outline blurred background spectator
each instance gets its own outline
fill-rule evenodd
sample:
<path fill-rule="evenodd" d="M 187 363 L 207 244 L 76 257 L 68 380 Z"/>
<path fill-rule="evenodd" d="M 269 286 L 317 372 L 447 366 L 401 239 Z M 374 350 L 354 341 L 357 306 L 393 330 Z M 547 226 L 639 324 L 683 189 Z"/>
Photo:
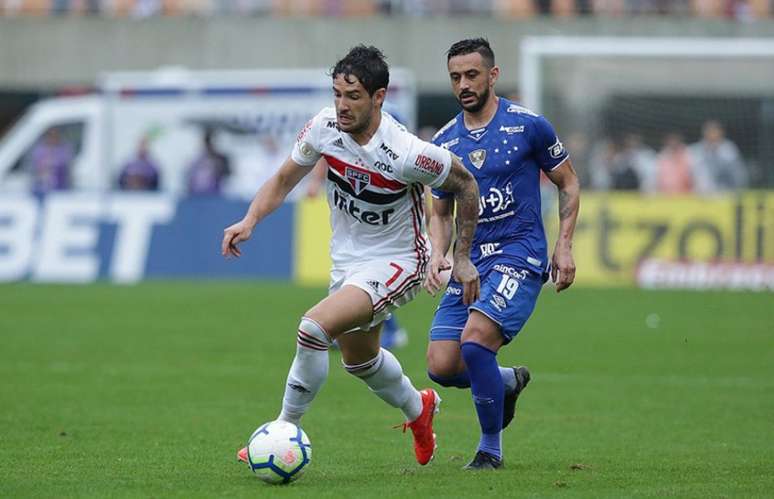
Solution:
<path fill-rule="evenodd" d="M 748 175 L 737 146 L 725 137 L 725 132 L 723 127 L 718 121 L 712 120 L 705 123 L 702 129 L 702 139 L 689 147 L 694 162 L 695 168 L 696 191 L 705 194 L 741 189 L 747 186 Z"/>
<path fill-rule="evenodd" d="M 157 164 L 150 155 L 149 148 L 149 144 L 150 140 L 148 136 L 143 136 L 138 145 L 136 156 L 127 162 L 123 167 L 120 174 L 118 183 L 121 190 L 129 190 L 152 191 L 158 190 L 159 186 L 159 168 Z"/>
<path fill-rule="evenodd" d="M 656 170 L 656 185 L 658 193 L 669 194 L 685 194 L 693 192 L 694 187 L 693 168 L 693 162 L 682 135 L 676 131 L 665 136 L 663 146 L 657 157 Z"/>
<path fill-rule="evenodd" d="M 36 193 L 44 193 L 55 190 L 65 190 L 70 188 L 71 180 L 70 168 L 74 157 L 74 150 L 71 144 L 63 139 L 60 127 L 52 127 L 46 132 L 41 140 L 33 147 L 28 158 L 32 181 L 32 191 Z"/>
<path fill-rule="evenodd" d="M 203 195 L 220 193 L 224 179 L 231 174 L 231 170 L 229 158 L 217 150 L 214 144 L 213 139 L 214 133 L 212 129 L 205 129 L 203 136 L 203 148 L 199 156 L 193 160 L 188 169 L 188 190 L 190 194 L 198 194 Z"/>

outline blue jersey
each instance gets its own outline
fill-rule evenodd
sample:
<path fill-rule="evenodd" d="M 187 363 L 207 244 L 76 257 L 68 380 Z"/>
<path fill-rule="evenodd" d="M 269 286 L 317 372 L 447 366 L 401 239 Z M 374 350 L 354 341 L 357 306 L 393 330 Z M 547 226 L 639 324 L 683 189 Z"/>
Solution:
<path fill-rule="evenodd" d="M 547 244 L 541 214 L 540 183 L 540 169 L 547 172 L 559 167 L 567 158 L 568 154 L 556 134 L 552 126 L 546 119 L 519 105 L 500 97 L 497 112 L 487 126 L 476 130 L 467 130 L 461 112 L 435 135 L 432 141 L 455 154 L 476 179 L 480 190 L 479 221 L 474 237 L 471 259 L 481 272 L 500 258 L 489 258 L 498 255 L 517 262 L 540 273 L 548 270 Z M 451 194 L 434 189 L 432 194 L 437 198 L 451 198 Z"/>

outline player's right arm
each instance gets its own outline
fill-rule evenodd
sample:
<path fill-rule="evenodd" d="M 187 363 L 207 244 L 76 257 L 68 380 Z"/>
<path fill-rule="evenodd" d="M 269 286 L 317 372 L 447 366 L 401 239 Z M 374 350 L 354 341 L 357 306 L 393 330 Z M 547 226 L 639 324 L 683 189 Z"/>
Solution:
<path fill-rule="evenodd" d="M 277 209 L 291 191 L 311 169 L 298 164 L 293 159 L 289 157 L 275 174 L 259 189 L 251 203 L 246 214 L 242 220 L 230 226 L 225 229 L 222 244 L 222 256 L 229 256 L 240 257 L 241 253 L 238 244 L 249 239 L 255 226 L 268 215 Z"/>
<path fill-rule="evenodd" d="M 225 229 L 221 248 L 223 256 L 242 256 L 237 244 L 249 239 L 255 226 L 268 215 L 278 208 L 293 188 L 299 183 L 302 178 L 310 172 L 321 157 L 319 142 L 320 124 L 326 112 L 325 108 L 304 126 L 299 134 L 295 145 L 290 156 L 279 169 L 258 191 L 250 205 L 246 214 L 242 220 Z"/>

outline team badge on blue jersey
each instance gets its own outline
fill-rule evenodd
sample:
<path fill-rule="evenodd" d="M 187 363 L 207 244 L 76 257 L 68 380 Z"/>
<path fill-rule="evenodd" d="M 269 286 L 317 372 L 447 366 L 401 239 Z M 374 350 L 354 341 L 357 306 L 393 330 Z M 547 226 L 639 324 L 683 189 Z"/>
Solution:
<path fill-rule="evenodd" d="M 370 176 L 367 172 L 363 172 L 350 168 L 346 168 L 346 176 L 349 182 L 352 186 L 358 196 L 370 183 Z"/>
<path fill-rule="evenodd" d="M 468 156 L 471 162 L 477 169 L 481 169 L 483 165 L 486 158 L 486 149 L 476 149 L 478 150 L 471 151 Z"/>

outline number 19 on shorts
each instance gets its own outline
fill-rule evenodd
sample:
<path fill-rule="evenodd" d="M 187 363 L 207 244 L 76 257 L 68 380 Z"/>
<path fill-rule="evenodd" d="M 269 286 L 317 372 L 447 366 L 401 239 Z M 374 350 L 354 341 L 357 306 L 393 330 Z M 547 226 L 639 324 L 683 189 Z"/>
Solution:
<path fill-rule="evenodd" d="M 504 274 L 503 273 L 501 281 L 498 286 L 497 291 L 499 293 L 509 300 L 512 299 L 519 287 L 519 281 L 514 277 Z"/>

